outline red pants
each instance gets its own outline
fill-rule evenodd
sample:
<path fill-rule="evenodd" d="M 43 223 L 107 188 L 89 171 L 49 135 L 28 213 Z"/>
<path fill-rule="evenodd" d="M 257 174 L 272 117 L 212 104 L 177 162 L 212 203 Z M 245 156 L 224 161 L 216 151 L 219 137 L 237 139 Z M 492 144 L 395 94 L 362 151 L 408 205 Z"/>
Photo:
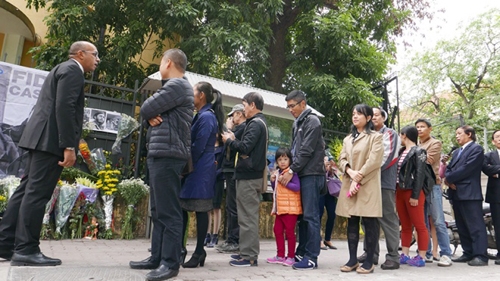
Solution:
<path fill-rule="evenodd" d="M 296 237 L 295 232 L 296 223 L 299 215 L 283 214 L 285 215 L 276 215 L 274 227 L 274 232 L 276 240 L 277 248 L 277 257 L 285 257 L 285 233 L 288 243 L 288 253 L 287 257 L 291 258 L 295 258 Z"/>
<path fill-rule="evenodd" d="M 425 196 L 422 190 L 418 199 L 418 206 L 411 206 L 409 202 L 413 190 L 404 190 L 397 187 L 396 194 L 396 207 L 399 217 L 401 225 L 401 245 L 404 247 L 410 247 L 413 229 L 412 226 L 415 227 L 418 237 L 418 247 L 419 251 L 427 251 L 429 242 L 428 231 L 425 223 L 424 210 Z"/>

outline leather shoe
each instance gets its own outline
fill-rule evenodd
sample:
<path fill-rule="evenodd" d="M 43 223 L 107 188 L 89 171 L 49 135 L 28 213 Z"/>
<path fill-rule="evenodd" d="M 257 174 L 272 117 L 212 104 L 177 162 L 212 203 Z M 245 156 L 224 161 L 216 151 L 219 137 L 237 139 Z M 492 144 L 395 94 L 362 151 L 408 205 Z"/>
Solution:
<path fill-rule="evenodd" d="M 365 251 L 362 255 L 357 257 L 358 262 L 363 263 L 365 262 L 363 261 L 365 261 L 367 257 L 367 253 Z M 378 256 L 376 255 L 374 255 L 373 260 L 373 264 L 378 265 Z"/>
<path fill-rule="evenodd" d="M 461 256 L 457 258 L 451 260 L 454 262 L 459 263 L 464 263 L 468 262 L 472 260 L 472 258 L 464 255 Z"/>
<path fill-rule="evenodd" d="M 484 261 L 478 257 L 476 257 L 474 258 L 468 262 L 466 263 L 470 266 L 487 266 L 488 264 L 488 262 L 486 261 Z"/>
<path fill-rule="evenodd" d="M 60 259 L 56 259 L 48 257 L 44 255 L 40 252 L 37 253 L 28 255 L 24 255 L 16 253 L 13 254 L 11 261 L 11 265 L 14 266 L 54 266 L 61 265 L 62 263 Z"/>
<path fill-rule="evenodd" d="M 500 265 L 500 259 L 496 259 L 498 260 L 495 260 L 495 265 Z"/>
<path fill-rule="evenodd" d="M 148 258 L 141 261 L 130 261 L 129 264 L 130 268 L 133 269 L 155 269 L 159 267 L 160 263 L 161 262 L 153 260 L 152 256 L 148 257 Z"/>
<path fill-rule="evenodd" d="M 340 271 L 343 272 L 350 272 L 354 271 L 359 267 L 359 263 L 356 263 L 356 264 L 352 266 L 344 265 L 340 267 Z"/>
<path fill-rule="evenodd" d="M 396 262 L 390 260 L 386 260 L 381 266 L 381 269 L 386 270 L 393 270 L 398 269 L 400 268 L 400 264 Z"/>
<path fill-rule="evenodd" d="M 169 279 L 178 275 L 179 271 L 178 269 L 175 270 L 168 267 L 164 265 L 160 265 L 158 268 L 150 272 L 146 275 L 146 280 L 149 281 L 165 280 Z"/>
<path fill-rule="evenodd" d="M 12 256 L 13 256 L 13 252 L 12 250 L 2 249 L 0 247 L 0 258 L 4 259 L 8 261 L 11 260 Z"/>

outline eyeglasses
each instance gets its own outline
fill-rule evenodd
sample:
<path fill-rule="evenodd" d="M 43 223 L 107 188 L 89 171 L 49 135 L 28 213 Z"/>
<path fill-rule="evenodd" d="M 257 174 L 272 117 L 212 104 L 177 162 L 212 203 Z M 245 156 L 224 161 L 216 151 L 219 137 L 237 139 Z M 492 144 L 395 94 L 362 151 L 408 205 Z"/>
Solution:
<path fill-rule="evenodd" d="M 82 52 L 86 52 L 92 54 L 94 57 L 99 58 L 98 51 L 92 52 L 85 50 L 81 50 Z"/>
<path fill-rule="evenodd" d="M 291 104 L 287 105 L 287 109 L 292 109 L 302 102 L 303 100 L 300 101 L 294 104 Z"/>

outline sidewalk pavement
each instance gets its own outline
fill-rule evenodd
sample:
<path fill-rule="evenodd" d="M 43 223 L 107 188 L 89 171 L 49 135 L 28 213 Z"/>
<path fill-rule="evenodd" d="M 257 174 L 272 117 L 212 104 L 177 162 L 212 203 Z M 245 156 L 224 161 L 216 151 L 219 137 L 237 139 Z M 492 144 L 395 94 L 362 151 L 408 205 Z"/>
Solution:
<path fill-rule="evenodd" d="M 342 273 L 339 269 L 348 259 L 347 241 L 343 240 L 336 240 L 332 241 L 338 250 L 322 250 L 318 260 L 319 268 L 315 270 L 300 271 L 280 265 L 266 263 L 266 258 L 274 256 L 277 252 L 274 240 L 261 240 L 261 250 L 258 267 L 245 267 L 241 268 L 233 267 L 228 264 L 230 259 L 229 254 L 218 253 L 215 249 L 206 248 L 207 254 L 206 265 L 202 268 L 187 269 L 181 268 L 179 275 L 172 280 L 313 280 L 435 280 L 443 281 L 450 280 L 500 280 L 500 267 L 492 261 L 486 267 L 472 267 L 465 264 L 454 263 L 450 268 L 438 267 L 436 262 L 427 264 L 422 268 L 414 268 L 403 264 L 399 270 L 385 271 L 380 269 L 380 264 L 384 262 L 385 248 L 385 242 L 381 239 L 381 258 L 374 274 L 362 275 L 355 272 L 349 273 Z M 121 281 L 144 280 L 148 270 L 131 270 L 128 265 L 130 260 L 138 261 L 148 257 L 147 248 L 151 246 L 149 240 L 81 240 L 41 241 L 42 252 L 48 256 L 62 259 L 62 265 L 54 267 L 11 267 L 9 262 L 2 260 L 0 264 L 0 281 L 24 281 L 28 280 L 37 281 L 82 281 L 86 280 L 99 281 Z M 195 240 L 189 240 L 188 247 L 188 260 L 195 247 Z M 359 244 L 358 256 L 362 250 L 362 243 Z M 410 252 L 415 253 L 416 249 L 414 245 Z M 461 255 L 460 247 L 455 255 Z"/>

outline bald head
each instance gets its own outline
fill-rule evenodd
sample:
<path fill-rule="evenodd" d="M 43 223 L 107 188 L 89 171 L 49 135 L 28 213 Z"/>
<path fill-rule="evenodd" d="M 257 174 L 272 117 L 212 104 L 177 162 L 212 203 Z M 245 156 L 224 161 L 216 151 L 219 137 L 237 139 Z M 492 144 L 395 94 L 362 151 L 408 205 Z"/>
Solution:
<path fill-rule="evenodd" d="M 70 47 L 69 51 L 70 57 L 74 56 L 78 51 L 82 50 L 86 50 L 95 46 L 91 43 L 86 41 L 76 41 L 78 42 L 74 42 Z"/>
<path fill-rule="evenodd" d="M 187 58 L 184 52 L 179 49 L 168 49 L 164 54 L 162 60 L 166 62 L 168 60 L 172 61 L 175 65 L 176 68 L 183 73 L 186 71 L 187 63 Z"/>

